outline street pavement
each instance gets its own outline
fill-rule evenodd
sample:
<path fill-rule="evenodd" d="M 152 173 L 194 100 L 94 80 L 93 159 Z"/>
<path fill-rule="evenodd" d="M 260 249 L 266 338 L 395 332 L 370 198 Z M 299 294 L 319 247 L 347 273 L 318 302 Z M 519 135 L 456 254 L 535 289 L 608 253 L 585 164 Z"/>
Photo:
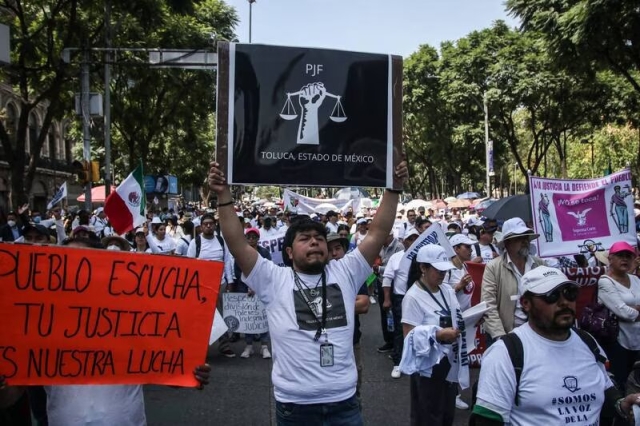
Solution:
<path fill-rule="evenodd" d="M 275 405 L 271 380 L 271 360 L 265 360 L 258 354 L 259 344 L 255 344 L 256 353 L 248 360 L 239 357 L 244 347 L 243 339 L 231 345 L 238 356 L 229 360 L 219 353 L 216 345 L 209 348 L 208 361 L 212 368 L 211 383 L 203 390 L 170 388 L 165 386 L 145 386 L 144 390 L 148 425 L 275 425 Z M 364 368 L 362 391 L 363 416 L 365 425 L 409 425 L 409 378 L 404 376 L 400 379 L 391 379 L 392 362 L 386 354 L 377 353 L 376 348 L 381 345 L 380 316 L 378 305 L 371 305 L 369 313 L 360 317 L 363 335 L 361 340 Z M 469 411 L 456 410 L 455 426 L 467 425 Z M 467 390 L 462 393 L 464 401 L 469 402 L 471 393 Z M 477 379 L 477 370 L 472 370 L 472 383 Z"/>

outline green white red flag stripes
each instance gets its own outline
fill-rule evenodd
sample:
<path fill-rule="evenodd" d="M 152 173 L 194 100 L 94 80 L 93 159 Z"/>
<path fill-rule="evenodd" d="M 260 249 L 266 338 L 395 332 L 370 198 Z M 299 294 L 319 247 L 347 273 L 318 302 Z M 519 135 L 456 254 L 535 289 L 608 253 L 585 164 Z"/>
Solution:
<path fill-rule="evenodd" d="M 117 188 L 115 192 L 111 193 L 106 200 L 104 210 L 114 230 L 118 234 L 123 234 L 141 225 L 145 222 L 145 210 L 146 202 L 144 189 L 142 165 L 139 165 Z"/>

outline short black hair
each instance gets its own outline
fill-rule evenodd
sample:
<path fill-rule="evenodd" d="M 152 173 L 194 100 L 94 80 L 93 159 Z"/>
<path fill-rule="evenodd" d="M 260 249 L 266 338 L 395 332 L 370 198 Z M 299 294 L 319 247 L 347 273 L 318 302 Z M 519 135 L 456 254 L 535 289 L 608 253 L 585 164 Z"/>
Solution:
<path fill-rule="evenodd" d="M 350 232 L 350 227 L 348 225 L 344 224 L 340 224 L 337 229 L 338 231 L 338 233 L 343 230 L 346 230 L 349 234 Z"/>
<path fill-rule="evenodd" d="M 217 222 L 213 213 L 206 213 L 202 215 L 200 219 L 200 223 L 204 222 L 207 219 L 214 220 L 212 221 Z"/>
<path fill-rule="evenodd" d="M 187 235 L 193 236 L 194 228 L 195 228 L 193 222 L 189 220 L 186 220 L 182 225 L 183 232 L 186 236 Z"/>
<path fill-rule="evenodd" d="M 419 218 L 416 220 L 415 227 L 418 228 L 426 223 L 432 224 L 433 223 L 429 220 L 425 218 Z"/>
<path fill-rule="evenodd" d="M 322 223 L 311 220 L 307 218 L 296 221 L 288 228 L 284 238 L 283 247 L 283 263 L 287 266 L 292 266 L 291 259 L 286 254 L 286 248 L 291 247 L 295 238 L 299 233 L 309 231 L 315 231 L 326 239 L 327 235 L 327 229 Z"/>

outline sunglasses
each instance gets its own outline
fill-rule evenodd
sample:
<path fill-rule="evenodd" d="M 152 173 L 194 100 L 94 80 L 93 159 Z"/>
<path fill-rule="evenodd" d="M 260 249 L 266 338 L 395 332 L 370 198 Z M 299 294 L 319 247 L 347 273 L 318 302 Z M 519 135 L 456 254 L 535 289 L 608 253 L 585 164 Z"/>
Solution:
<path fill-rule="evenodd" d="M 535 294 L 534 296 L 542 299 L 545 303 L 549 304 L 553 304 L 559 301 L 561 294 L 564 298 L 564 299 L 570 302 L 573 302 L 577 300 L 579 290 L 578 287 L 571 285 L 557 288 L 545 294 L 539 295 Z"/>

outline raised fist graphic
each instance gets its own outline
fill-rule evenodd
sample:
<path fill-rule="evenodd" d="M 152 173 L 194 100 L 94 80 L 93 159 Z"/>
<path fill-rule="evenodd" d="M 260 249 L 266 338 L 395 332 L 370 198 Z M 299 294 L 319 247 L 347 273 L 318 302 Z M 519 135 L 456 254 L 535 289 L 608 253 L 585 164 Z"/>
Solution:
<path fill-rule="evenodd" d="M 308 109 L 314 108 L 316 109 L 320 107 L 326 96 L 327 91 L 326 90 L 323 83 L 319 82 L 320 83 L 311 83 L 305 86 L 300 90 L 299 101 L 300 104 L 303 108 Z"/>

